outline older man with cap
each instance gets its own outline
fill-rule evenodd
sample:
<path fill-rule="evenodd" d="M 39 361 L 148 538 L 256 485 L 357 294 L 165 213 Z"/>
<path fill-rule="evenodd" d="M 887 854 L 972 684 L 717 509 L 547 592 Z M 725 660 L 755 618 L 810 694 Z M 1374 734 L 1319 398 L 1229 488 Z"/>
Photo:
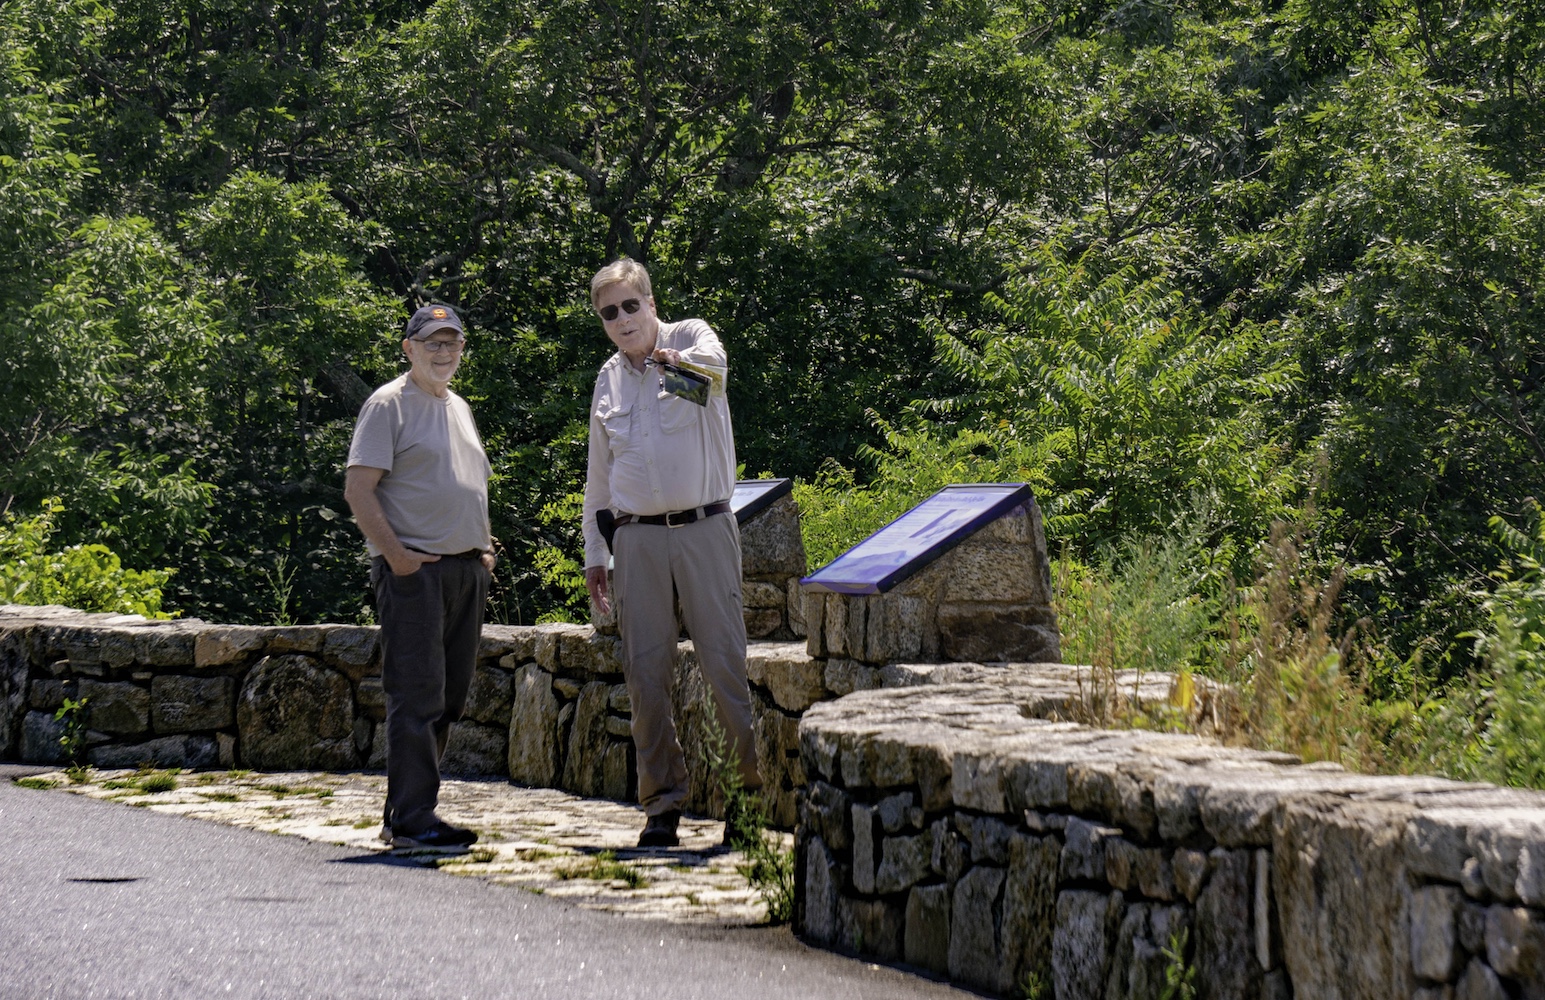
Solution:
<path fill-rule="evenodd" d="M 388 786 L 381 839 L 395 848 L 459 850 L 478 840 L 475 832 L 445 823 L 436 813 L 440 780 L 439 768 L 452 722 L 461 718 L 472 679 L 493 565 L 487 491 L 491 468 L 467 403 L 448 386 L 460 363 L 466 338 L 459 318 L 451 307 L 435 303 L 418 309 L 408 321 L 402 347 L 410 366 L 406 373 L 376 390 L 360 410 L 348 456 L 345 493 L 372 558 L 371 574 L 382 646 L 382 681 L 385 694 Z"/>
<path fill-rule="evenodd" d="M 736 750 L 742 787 L 753 791 L 761 786 L 753 736 L 741 591 L 741 555 L 738 524 L 730 506 L 736 467 L 731 420 L 724 387 L 726 355 L 718 336 L 699 318 L 662 324 L 657 316 L 648 273 L 642 265 L 625 257 L 598 271 L 591 283 L 591 301 L 616 352 L 601 367 L 592 396 L 584 519 L 587 588 L 596 607 L 605 613 L 615 595 L 637 759 L 639 797 L 647 818 L 639 847 L 677 846 L 678 823 L 689 789 L 685 761 L 672 716 L 671 683 L 679 630 L 675 609 L 677 598 L 703 676 L 714 697 L 718 722 Z M 737 817 L 726 820 L 725 845 L 740 846 Z M 615 556 L 614 595 L 607 581 L 608 542 Z M 682 363 L 714 377 L 697 385 Z M 613 537 L 605 539 L 607 520 L 616 526 Z"/>

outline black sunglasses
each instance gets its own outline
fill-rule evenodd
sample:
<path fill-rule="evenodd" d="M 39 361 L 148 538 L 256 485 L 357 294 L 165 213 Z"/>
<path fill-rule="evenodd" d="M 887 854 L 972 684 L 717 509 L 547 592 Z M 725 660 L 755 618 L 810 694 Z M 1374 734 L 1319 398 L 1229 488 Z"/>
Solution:
<path fill-rule="evenodd" d="M 620 304 L 621 309 L 630 315 L 636 314 L 642 307 L 642 301 L 636 297 L 623 300 Z M 600 308 L 599 314 L 603 320 L 609 322 L 615 320 L 619 313 L 619 307 L 616 303 Z"/>

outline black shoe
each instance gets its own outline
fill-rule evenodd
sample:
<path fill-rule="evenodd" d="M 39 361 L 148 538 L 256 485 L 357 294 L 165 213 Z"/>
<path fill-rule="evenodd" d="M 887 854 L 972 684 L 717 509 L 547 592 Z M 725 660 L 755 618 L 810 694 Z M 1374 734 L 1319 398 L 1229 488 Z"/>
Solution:
<path fill-rule="evenodd" d="M 723 836 L 720 846 L 734 850 L 742 850 L 751 845 L 760 832 L 754 818 L 755 811 L 751 800 L 742 796 L 735 796 L 728 799 L 725 804 L 725 818 Z"/>
<path fill-rule="evenodd" d="M 669 810 L 654 816 L 648 817 L 645 828 L 641 834 L 638 843 L 638 847 L 673 847 L 679 844 L 677 829 L 681 814 L 680 810 Z"/>
<path fill-rule="evenodd" d="M 393 849 L 446 850 L 463 849 L 478 841 L 478 835 L 474 831 L 456 826 L 440 821 L 420 833 L 409 835 L 393 832 L 390 842 Z"/>

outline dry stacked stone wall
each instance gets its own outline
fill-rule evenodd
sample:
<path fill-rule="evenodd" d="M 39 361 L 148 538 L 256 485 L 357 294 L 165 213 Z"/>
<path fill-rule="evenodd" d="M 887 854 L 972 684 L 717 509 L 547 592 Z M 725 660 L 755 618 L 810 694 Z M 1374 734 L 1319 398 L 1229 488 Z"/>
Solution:
<path fill-rule="evenodd" d="M 813 942 L 886 961 L 904 961 L 993 994 L 1039 993 L 1060 1000 L 1160 998 L 1170 977 L 1189 970 L 1201 998 L 1405 998 L 1463 1000 L 1545 997 L 1545 794 L 1425 778 L 1361 776 L 1283 755 L 1222 748 L 1189 736 L 1135 731 L 1111 732 L 1037 718 L 1058 703 L 1055 667 L 936 676 L 934 684 L 862 692 L 811 707 L 801 724 L 801 748 L 809 783 L 800 795 L 797 928 Z M 1184 937 L 1180 962 L 1167 954 Z"/>

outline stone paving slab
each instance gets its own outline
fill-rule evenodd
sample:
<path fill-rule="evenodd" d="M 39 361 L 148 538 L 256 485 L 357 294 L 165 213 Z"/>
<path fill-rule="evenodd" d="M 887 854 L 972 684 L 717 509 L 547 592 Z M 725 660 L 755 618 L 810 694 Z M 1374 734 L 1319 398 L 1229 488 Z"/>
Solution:
<path fill-rule="evenodd" d="M 745 926 L 766 922 L 767 907 L 739 870 L 745 855 L 719 847 L 724 825 L 714 820 L 684 816 L 680 827 L 682 846 L 672 849 L 640 849 L 634 846 L 645 819 L 639 806 L 577 796 L 557 790 L 516 786 L 504 780 L 443 780 L 439 813 L 448 821 L 477 830 L 481 839 L 467 854 L 446 856 L 391 851 L 378 840 L 387 779 L 380 773 L 101 770 L 92 767 L 79 782 L 60 769 L 17 779 L 23 786 L 68 793 L 351 848 L 392 863 L 420 865 L 568 900 L 580 907 L 635 917 L 720 926 Z M 767 832 L 786 850 L 793 846 L 790 835 Z"/>

